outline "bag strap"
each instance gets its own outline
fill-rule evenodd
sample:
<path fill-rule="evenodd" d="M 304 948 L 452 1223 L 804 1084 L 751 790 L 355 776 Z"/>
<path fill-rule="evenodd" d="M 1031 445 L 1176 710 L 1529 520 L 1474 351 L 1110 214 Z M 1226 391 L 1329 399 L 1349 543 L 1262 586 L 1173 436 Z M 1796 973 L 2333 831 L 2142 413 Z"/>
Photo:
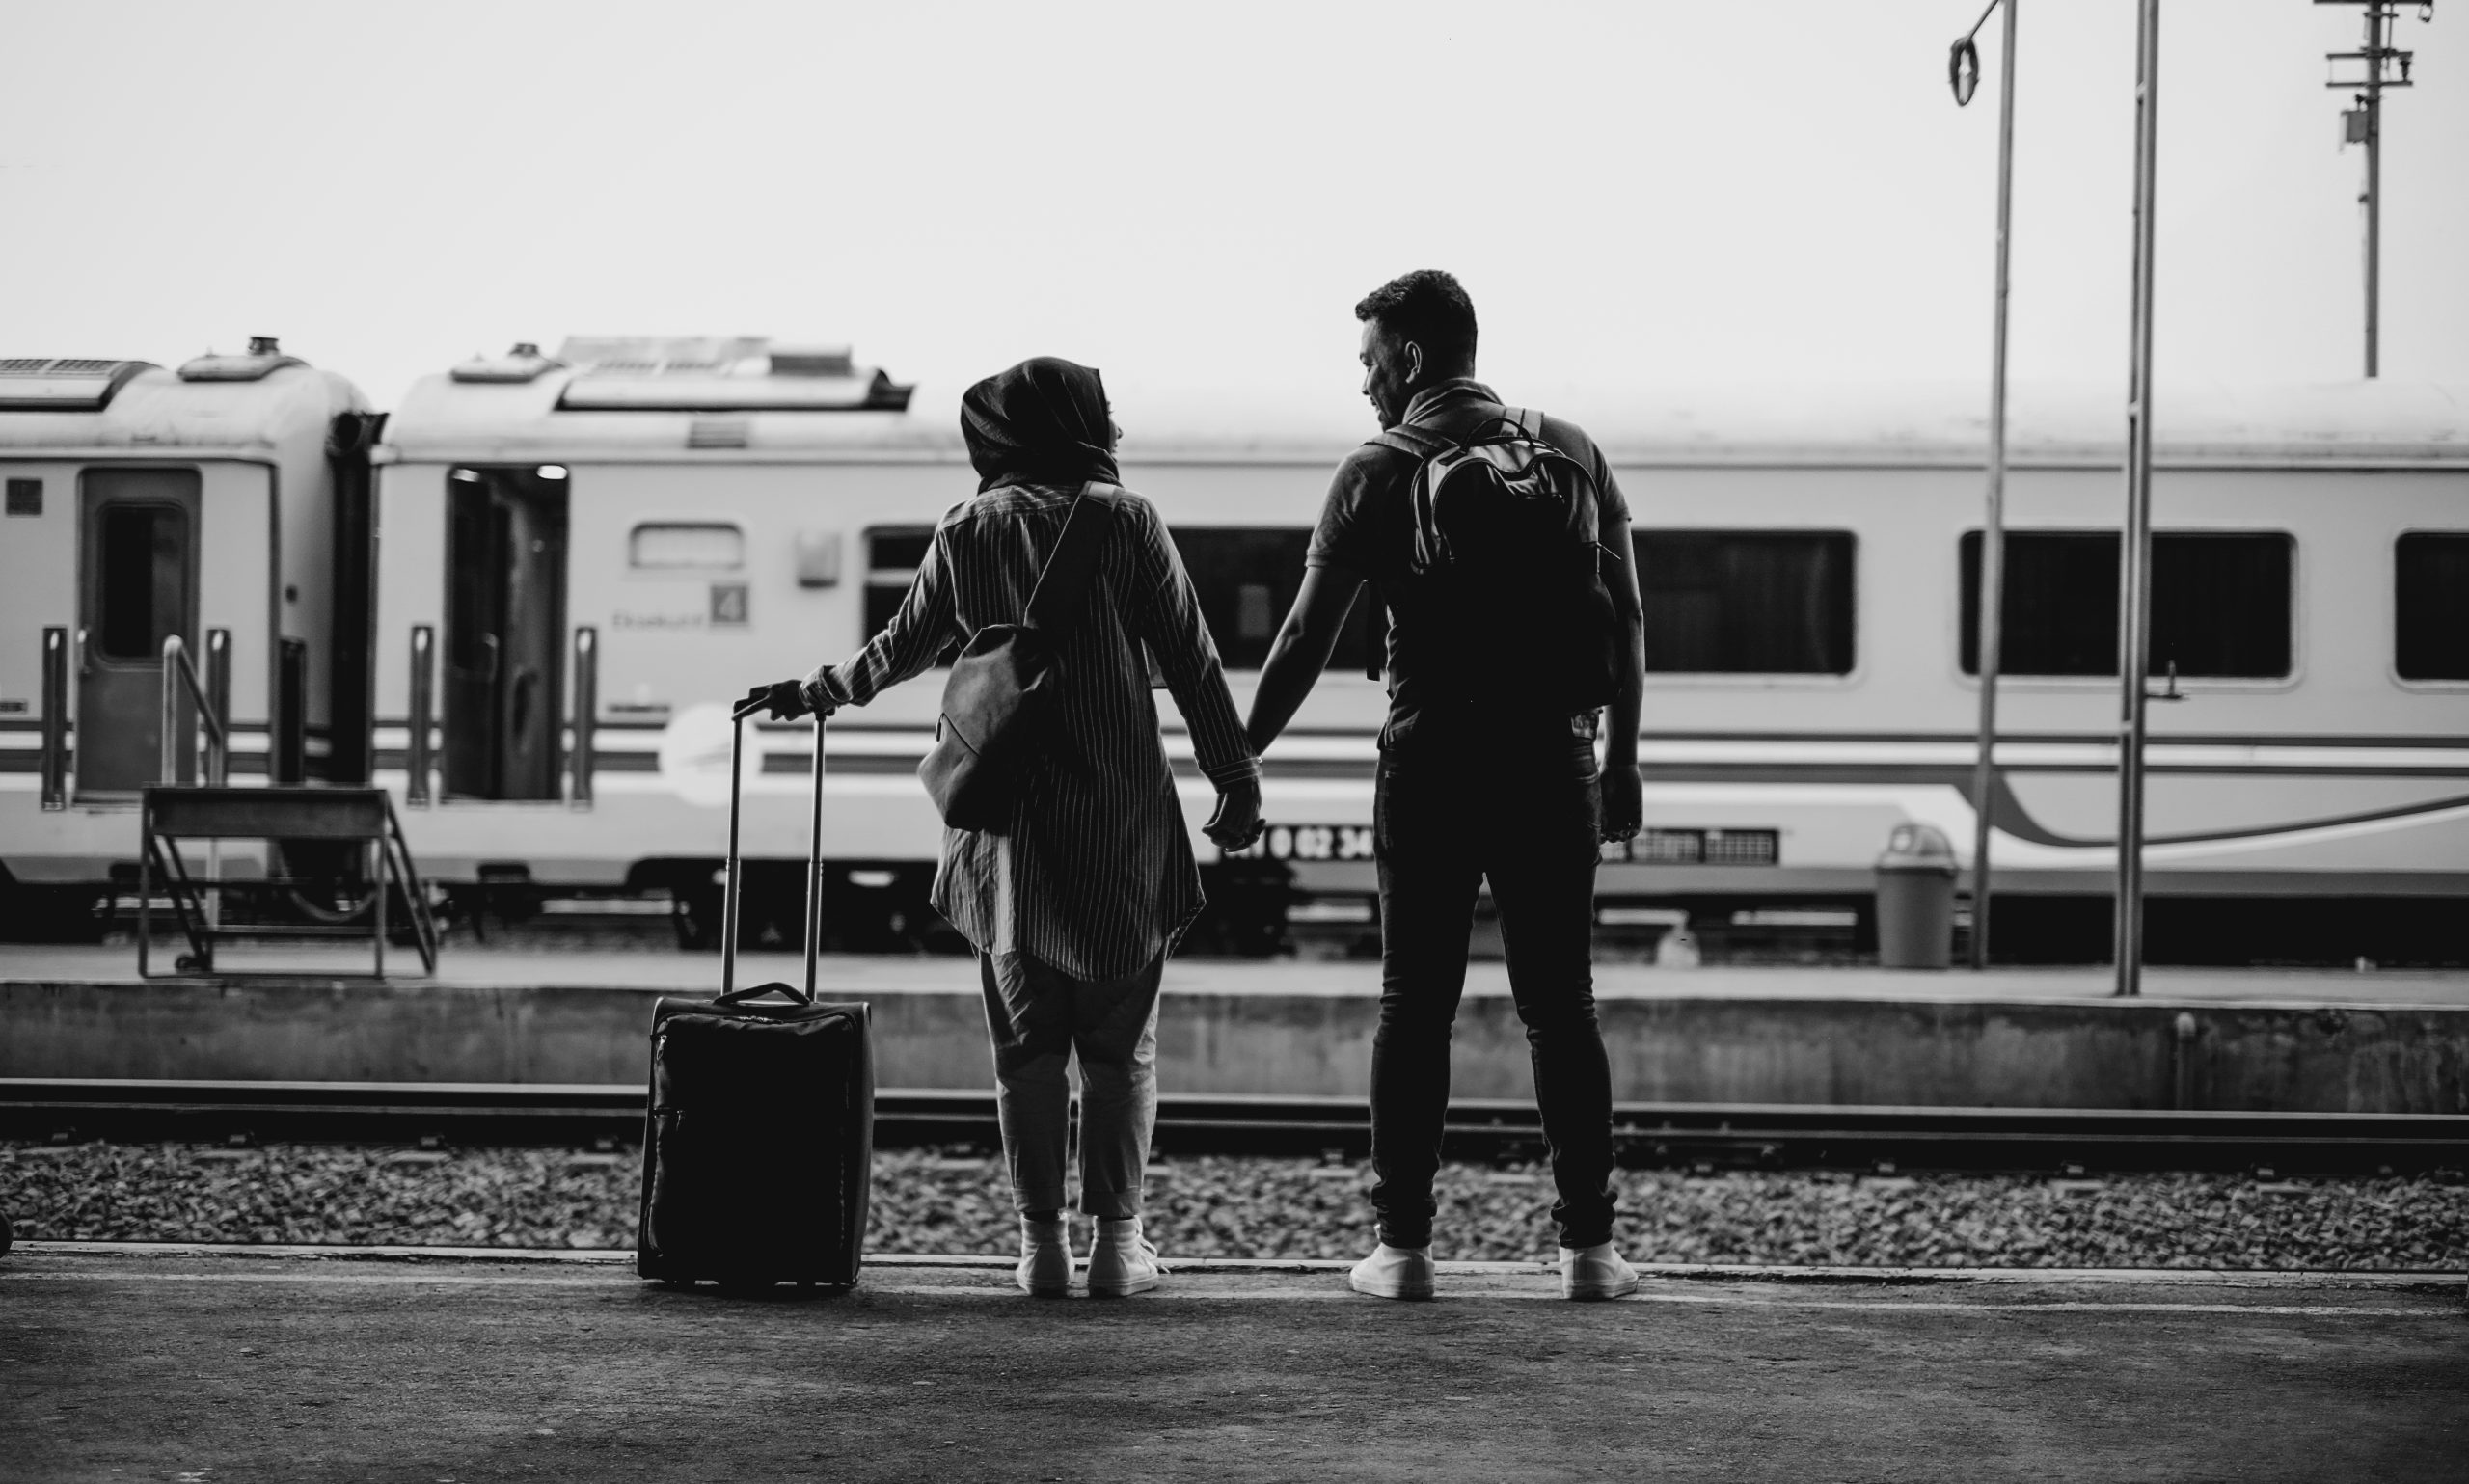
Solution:
<path fill-rule="evenodd" d="M 1539 411 L 1528 408 L 1506 407 L 1503 415 L 1530 439 L 1539 442 L 1543 441 L 1543 416 Z"/>
<path fill-rule="evenodd" d="M 1380 446 L 1407 454 L 1421 461 L 1432 458 L 1453 446 L 1450 440 L 1429 430 L 1402 422 L 1367 441 L 1368 445 Z"/>
<path fill-rule="evenodd" d="M 1093 495 L 1099 485 L 1085 485 L 1068 514 L 1064 528 L 1047 559 L 1030 598 L 1024 619 L 1027 626 L 1056 634 L 1066 629 L 1078 610 L 1115 514 L 1113 501 Z"/>

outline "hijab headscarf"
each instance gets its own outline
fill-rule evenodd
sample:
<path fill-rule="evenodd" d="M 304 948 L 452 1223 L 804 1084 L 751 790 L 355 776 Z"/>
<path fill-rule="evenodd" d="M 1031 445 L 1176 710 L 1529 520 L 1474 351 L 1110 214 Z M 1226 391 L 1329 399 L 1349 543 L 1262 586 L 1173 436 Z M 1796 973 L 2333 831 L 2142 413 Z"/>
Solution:
<path fill-rule="evenodd" d="M 963 397 L 962 429 L 973 467 L 981 474 L 981 491 L 1015 482 L 1072 486 L 1087 482 L 1119 483 L 1108 405 L 1099 371 L 1066 360 L 1045 357 L 1028 360 L 970 387 Z"/>

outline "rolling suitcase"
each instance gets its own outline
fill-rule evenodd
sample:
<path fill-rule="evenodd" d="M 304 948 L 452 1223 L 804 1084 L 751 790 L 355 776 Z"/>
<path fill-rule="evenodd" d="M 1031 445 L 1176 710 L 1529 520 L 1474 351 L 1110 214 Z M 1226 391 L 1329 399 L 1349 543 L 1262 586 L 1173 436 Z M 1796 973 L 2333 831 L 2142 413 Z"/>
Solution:
<path fill-rule="evenodd" d="M 874 1089 L 869 1006 L 815 1002 L 822 878 L 821 834 L 825 727 L 816 717 L 803 992 L 777 982 L 741 990 L 735 985 L 740 892 L 738 765 L 746 715 L 760 704 L 734 716 L 721 994 L 712 1000 L 659 999 L 654 1011 L 637 1265 L 639 1276 L 683 1284 L 705 1279 L 732 1286 L 855 1284 L 858 1278 L 870 1190 Z"/>

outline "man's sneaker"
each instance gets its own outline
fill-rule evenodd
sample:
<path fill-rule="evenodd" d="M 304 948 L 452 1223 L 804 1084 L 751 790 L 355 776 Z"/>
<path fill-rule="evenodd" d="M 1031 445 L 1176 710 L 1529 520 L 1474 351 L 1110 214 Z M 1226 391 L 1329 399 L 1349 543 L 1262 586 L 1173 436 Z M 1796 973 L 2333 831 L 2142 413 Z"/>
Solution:
<path fill-rule="evenodd" d="M 1155 1247 L 1143 1235 L 1139 1217 L 1121 1220 L 1098 1220 L 1097 1236 L 1088 1262 L 1088 1286 L 1092 1297 L 1122 1297 L 1156 1288 L 1161 1275 Z"/>
<path fill-rule="evenodd" d="M 1050 1221 L 1020 1220 L 1022 1255 L 1017 1271 L 1017 1282 L 1023 1291 L 1037 1297 L 1063 1297 L 1069 1294 L 1073 1269 L 1066 1218 L 1059 1215 Z"/>
<path fill-rule="evenodd" d="M 1347 1283 L 1354 1291 L 1381 1298 L 1427 1301 L 1434 1296 L 1434 1266 L 1428 1248 L 1398 1248 L 1382 1242 L 1350 1271 Z"/>
<path fill-rule="evenodd" d="M 1621 1258 L 1613 1243 L 1608 1242 L 1582 1249 L 1560 1248 L 1560 1253 L 1563 1297 L 1572 1300 L 1604 1300 L 1621 1297 L 1637 1291 L 1640 1277 L 1634 1267 Z"/>

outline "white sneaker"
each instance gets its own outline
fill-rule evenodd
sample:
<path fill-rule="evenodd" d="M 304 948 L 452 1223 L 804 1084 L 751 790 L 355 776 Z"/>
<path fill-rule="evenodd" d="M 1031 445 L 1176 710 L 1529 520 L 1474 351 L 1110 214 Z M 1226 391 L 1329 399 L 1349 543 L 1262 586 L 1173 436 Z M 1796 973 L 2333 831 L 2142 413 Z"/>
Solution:
<path fill-rule="evenodd" d="M 1020 1222 L 1022 1253 L 1016 1279 L 1020 1289 L 1036 1297 L 1063 1297 L 1069 1294 L 1073 1269 L 1073 1260 L 1069 1242 L 1067 1219 L 1059 1215 L 1050 1221 L 1035 1222 L 1023 1217 Z"/>
<path fill-rule="evenodd" d="M 1348 1276 L 1348 1284 L 1354 1291 L 1376 1297 L 1408 1300 L 1428 1300 L 1434 1296 L 1434 1265 L 1428 1248 L 1397 1248 L 1383 1242 L 1376 1246 L 1374 1252 L 1353 1267 Z"/>
<path fill-rule="evenodd" d="M 1088 1262 L 1088 1287 L 1092 1297 L 1124 1297 L 1156 1288 L 1161 1277 L 1156 1249 L 1143 1234 L 1139 1217 L 1121 1220 L 1100 1220 L 1096 1223 L 1097 1235 Z"/>
<path fill-rule="evenodd" d="M 1577 1250 L 1562 1247 L 1560 1252 L 1563 1297 L 1572 1300 L 1604 1300 L 1623 1297 L 1636 1291 L 1640 1282 L 1637 1270 L 1619 1255 L 1614 1244 L 1608 1242 Z"/>

